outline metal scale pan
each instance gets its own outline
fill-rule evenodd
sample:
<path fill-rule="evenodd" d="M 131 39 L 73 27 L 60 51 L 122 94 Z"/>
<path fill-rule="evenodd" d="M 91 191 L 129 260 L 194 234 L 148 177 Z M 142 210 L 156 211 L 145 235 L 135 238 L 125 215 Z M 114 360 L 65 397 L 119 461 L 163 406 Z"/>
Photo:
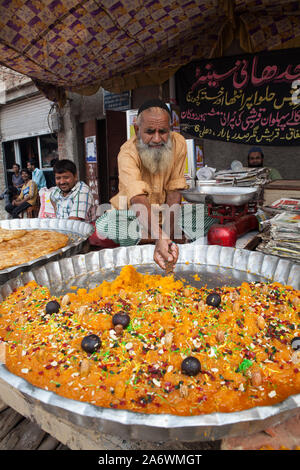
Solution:
<path fill-rule="evenodd" d="M 102 408 L 91 404 L 75 401 L 36 387 L 25 380 L 11 373 L 1 363 L 0 368 L 0 397 L 3 401 L 42 426 L 47 416 L 71 428 L 77 427 L 99 436 L 103 433 L 127 439 L 143 439 L 151 442 L 180 440 L 185 442 L 218 440 L 225 436 L 235 436 L 257 432 L 279 423 L 295 414 L 300 406 L 300 394 L 292 396 L 280 403 L 272 406 L 264 406 L 231 413 L 217 413 L 188 417 L 163 414 L 144 414 L 123 410 Z M 201 285 L 206 283 L 210 287 L 226 285 L 239 285 L 243 282 L 274 280 L 300 289 L 300 265 L 272 256 L 235 248 L 201 245 L 195 242 L 180 247 L 180 253 L 175 272 L 190 281 L 192 275 L 199 274 Z M 89 288 L 98 284 L 103 280 L 113 280 L 124 265 L 134 265 L 139 272 L 156 273 L 160 271 L 153 262 L 153 246 L 145 245 L 92 252 L 85 255 L 78 255 L 52 262 L 16 277 L 0 287 L 0 301 L 6 298 L 14 289 L 32 280 L 49 287 L 53 294 L 65 293 L 73 285 Z"/>
<path fill-rule="evenodd" d="M 192 203 L 203 203 L 212 201 L 215 204 L 224 205 L 228 205 L 241 206 L 247 203 L 252 200 L 257 192 L 257 188 L 249 187 L 232 187 L 207 185 L 203 184 L 204 185 L 198 185 L 196 189 L 192 189 L 181 191 L 181 193 L 185 200 Z"/>

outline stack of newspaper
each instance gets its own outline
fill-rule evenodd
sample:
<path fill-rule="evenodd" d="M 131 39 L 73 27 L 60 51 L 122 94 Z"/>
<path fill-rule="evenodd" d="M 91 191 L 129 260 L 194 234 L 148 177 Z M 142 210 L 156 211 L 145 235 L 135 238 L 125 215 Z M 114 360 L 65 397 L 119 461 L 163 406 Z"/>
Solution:
<path fill-rule="evenodd" d="M 215 174 L 215 178 L 220 182 L 232 182 L 233 185 L 238 186 L 262 186 L 269 182 L 269 172 L 268 168 L 243 168 L 238 171 L 227 170 L 219 171 Z"/>
<path fill-rule="evenodd" d="M 268 209 L 268 212 L 270 212 L 274 215 L 278 213 L 281 213 L 285 211 L 290 212 L 296 213 L 300 214 L 300 199 L 293 198 L 287 197 L 283 197 L 273 202 L 269 205 L 265 206 L 265 209 Z"/>
<path fill-rule="evenodd" d="M 300 212 L 296 211 L 284 211 L 276 215 L 272 218 L 268 220 L 268 225 L 261 235 L 262 239 L 262 243 L 256 249 L 265 253 L 279 256 L 300 263 Z"/>

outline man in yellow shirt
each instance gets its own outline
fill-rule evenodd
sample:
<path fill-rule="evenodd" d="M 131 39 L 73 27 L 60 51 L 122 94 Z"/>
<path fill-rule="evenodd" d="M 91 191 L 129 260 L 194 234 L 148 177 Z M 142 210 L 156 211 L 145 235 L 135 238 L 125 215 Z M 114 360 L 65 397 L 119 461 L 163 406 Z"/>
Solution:
<path fill-rule="evenodd" d="M 130 139 L 121 147 L 118 157 L 119 181 L 119 193 L 110 200 L 115 211 L 110 211 L 96 221 L 97 233 L 101 236 L 109 236 L 110 230 L 117 225 L 117 230 L 120 234 L 120 222 L 125 219 L 133 221 L 133 227 L 129 236 L 132 242 L 127 243 L 128 237 L 122 244 L 122 236 L 119 241 L 122 245 L 139 243 L 141 238 L 146 241 L 155 240 L 154 260 L 161 268 L 165 269 L 168 263 L 175 264 L 178 257 L 178 247 L 173 241 L 176 234 L 176 223 L 181 200 L 180 190 L 187 188 L 184 174 L 187 151 L 186 141 L 180 134 L 171 131 L 171 114 L 166 104 L 159 100 L 154 99 L 145 103 L 140 107 L 135 125 L 135 136 Z M 172 209 L 169 213 L 169 225 L 166 229 L 159 222 L 159 217 L 154 209 L 163 204 Z M 117 220 L 114 226 L 113 220 Z"/>
<path fill-rule="evenodd" d="M 12 218 L 19 218 L 19 215 L 29 207 L 35 205 L 37 200 L 38 194 L 38 188 L 35 182 L 31 178 L 31 173 L 28 169 L 23 169 L 21 173 L 22 178 L 24 183 L 21 189 L 20 195 L 9 204 L 5 206 L 5 210 L 10 214 Z"/>

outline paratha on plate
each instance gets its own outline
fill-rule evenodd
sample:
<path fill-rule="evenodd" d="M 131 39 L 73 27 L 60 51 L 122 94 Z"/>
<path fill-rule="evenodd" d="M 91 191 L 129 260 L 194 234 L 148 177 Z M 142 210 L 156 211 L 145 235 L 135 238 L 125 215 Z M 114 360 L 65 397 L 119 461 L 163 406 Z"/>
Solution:
<path fill-rule="evenodd" d="M 2 241 L 7 241 L 23 237 L 25 235 L 27 231 L 25 230 L 9 230 L 1 228 L 0 229 L 0 243 L 4 242 Z"/>
<path fill-rule="evenodd" d="M 53 252 L 67 245 L 68 241 L 68 236 L 60 232 L 45 230 L 5 230 L 5 232 L 12 232 L 10 233 L 4 233 L 2 238 L 2 233 L 3 229 L 1 229 L 0 238 L 0 270 L 26 263 L 35 259 Z"/>

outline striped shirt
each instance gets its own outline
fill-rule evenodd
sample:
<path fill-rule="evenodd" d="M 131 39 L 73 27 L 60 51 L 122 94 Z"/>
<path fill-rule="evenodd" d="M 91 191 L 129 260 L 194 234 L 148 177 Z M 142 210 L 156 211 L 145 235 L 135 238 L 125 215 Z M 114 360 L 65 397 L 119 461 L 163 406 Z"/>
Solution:
<path fill-rule="evenodd" d="M 68 218 L 73 217 L 78 218 L 90 223 L 96 219 L 96 207 L 92 193 L 89 187 L 83 181 L 78 181 L 68 194 L 65 197 L 59 187 L 55 187 L 50 196 L 52 202 L 55 208 L 56 218 Z"/>

